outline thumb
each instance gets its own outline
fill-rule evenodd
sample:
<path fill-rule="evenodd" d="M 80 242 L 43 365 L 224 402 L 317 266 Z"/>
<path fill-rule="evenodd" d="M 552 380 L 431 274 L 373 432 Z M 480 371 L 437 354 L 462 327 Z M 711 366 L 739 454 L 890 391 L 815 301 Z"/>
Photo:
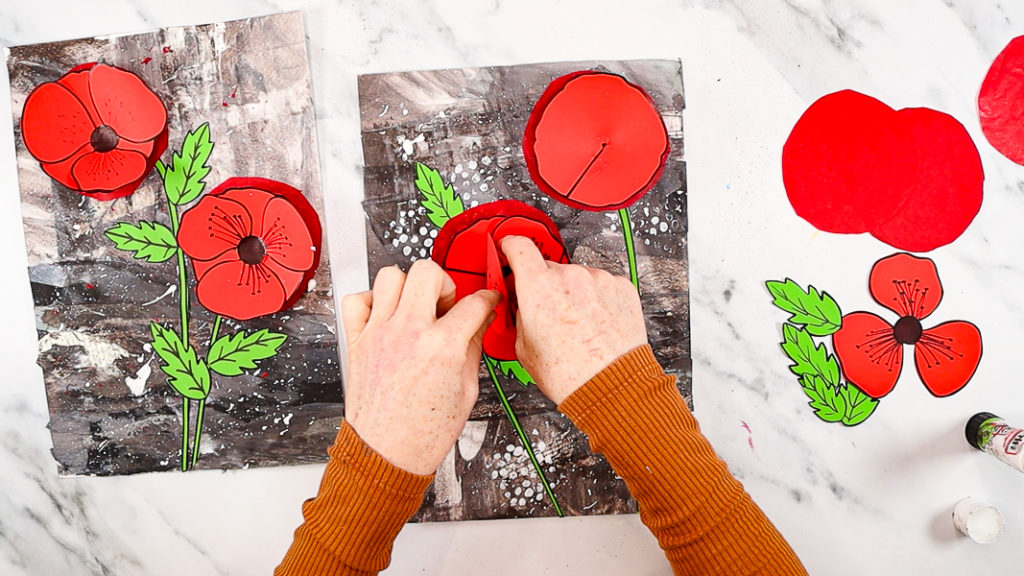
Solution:
<path fill-rule="evenodd" d="M 495 307 L 500 301 L 500 294 L 491 290 L 480 290 L 458 301 L 438 322 L 443 330 L 454 335 L 461 342 L 468 343 L 472 340 L 486 328 Z"/>

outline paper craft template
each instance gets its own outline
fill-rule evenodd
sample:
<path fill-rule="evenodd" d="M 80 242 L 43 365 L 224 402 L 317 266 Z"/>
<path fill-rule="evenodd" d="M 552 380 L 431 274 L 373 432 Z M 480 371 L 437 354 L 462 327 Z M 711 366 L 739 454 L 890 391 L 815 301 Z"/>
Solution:
<path fill-rule="evenodd" d="M 981 86 L 978 98 L 979 117 L 983 133 L 992 146 L 1013 162 L 1024 165 L 1024 35 L 1011 40 L 994 61 L 987 73 Z"/>
<path fill-rule="evenodd" d="M 928 108 L 894 109 L 869 96 L 848 89 L 821 97 L 799 119 L 782 149 L 783 178 L 788 197 L 796 213 L 821 231 L 852 234 L 868 232 L 884 243 L 901 250 L 925 252 L 947 244 L 959 237 L 973 220 L 981 206 L 984 174 L 979 154 L 966 129 L 951 116 Z"/>
<path fill-rule="evenodd" d="M 689 402 L 691 382 L 686 241 L 686 191 L 682 125 L 683 93 L 679 61 L 632 61 L 628 62 L 580 62 L 365 75 L 359 78 L 365 172 L 365 213 L 370 278 L 382 267 L 397 264 L 405 269 L 416 259 L 433 258 L 452 273 L 460 296 L 486 286 L 506 295 L 484 340 L 480 398 L 457 445 L 439 471 L 415 520 L 430 521 L 636 512 L 635 502 L 604 460 L 590 452 L 586 438 L 542 395 L 515 356 L 514 293 L 516 283 L 531 281 L 513 277 L 496 243 L 509 234 L 531 237 L 548 260 L 599 267 L 620 275 L 632 275 L 640 291 L 654 352 Z"/>
<path fill-rule="evenodd" d="M 901 375 L 906 346 L 912 346 L 916 371 L 923 385 L 936 397 L 950 396 L 963 388 L 973 377 L 982 356 L 982 341 L 979 329 L 972 323 L 960 320 L 949 321 L 927 328 L 921 325 L 937 308 L 944 292 L 933 260 L 898 252 L 876 262 L 869 275 L 869 289 L 874 300 L 897 316 L 892 322 L 870 312 L 860 311 L 843 314 L 832 296 L 810 285 L 806 290 L 791 279 L 765 282 L 775 305 L 791 315 L 783 326 L 782 350 L 792 362 L 790 369 L 797 377 L 817 416 L 828 422 L 840 422 L 849 426 L 860 424 L 872 414 L 882 398 L 892 391 Z M 825 343 L 814 338 L 831 339 L 831 353 Z"/>
<path fill-rule="evenodd" d="M 55 457 L 64 475 L 117 475 L 151 471 L 242 468 L 324 460 L 342 414 L 342 390 L 329 267 L 321 230 L 322 196 L 303 22 L 298 12 L 241 21 L 166 29 L 138 35 L 93 38 L 11 48 L 8 56 L 18 166 L 29 268 Z"/>

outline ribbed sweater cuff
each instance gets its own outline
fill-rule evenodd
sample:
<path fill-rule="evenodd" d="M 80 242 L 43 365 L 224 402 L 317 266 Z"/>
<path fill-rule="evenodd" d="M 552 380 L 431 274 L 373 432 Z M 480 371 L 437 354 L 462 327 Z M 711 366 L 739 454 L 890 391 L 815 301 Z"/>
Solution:
<path fill-rule="evenodd" d="M 782 537 L 731 474 L 703 435 L 675 385 L 675 378 L 666 375 L 657 362 L 649 345 L 629 351 L 558 405 L 589 438 L 592 450 L 604 455 L 638 502 L 642 521 L 651 529 L 678 574 L 756 574 L 804 574 L 802 566 Z"/>
<path fill-rule="evenodd" d="M 347 422 L 343 421 L 335 442 L 328 450 L 330 458 L 317 496 L 303 504 L 304 523 L 296 531 L 293 544 L 275 574 L 280 575 L 305 574 L 375 574 L 388 566 L 393 542 L 402 527 L 421 505 L 423 495 L 433 476 L 420 476 L 394 466 L 370 448 Z"/>

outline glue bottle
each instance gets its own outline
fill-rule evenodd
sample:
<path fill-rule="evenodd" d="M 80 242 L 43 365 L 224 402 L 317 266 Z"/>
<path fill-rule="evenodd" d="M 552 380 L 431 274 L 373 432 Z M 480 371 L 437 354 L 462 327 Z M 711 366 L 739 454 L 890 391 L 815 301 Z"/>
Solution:
<path fill-rule="evenodd" d="M 967 423 L 965 431 L 968 443 L 978 449 L 994 456 L 998 459 L 1020 471 L 1024 472 L 1024 429 L 1011 427 L 999 417 L 991 413 L 983 412 L 971 417 Z"/>

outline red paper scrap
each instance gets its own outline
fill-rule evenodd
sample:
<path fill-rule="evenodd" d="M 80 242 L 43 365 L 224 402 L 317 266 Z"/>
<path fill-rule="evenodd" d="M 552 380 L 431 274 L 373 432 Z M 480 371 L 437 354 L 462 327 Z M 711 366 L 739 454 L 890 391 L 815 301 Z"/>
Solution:
<path fill-rule="evenodd" d="M 1024 35 L 1012 39 L 991 65 L 981 86 L 978 98 L 978 104 L 981 127 L 985 136 L 992 146 L 1015 163 L 1024 165 Z"/>

